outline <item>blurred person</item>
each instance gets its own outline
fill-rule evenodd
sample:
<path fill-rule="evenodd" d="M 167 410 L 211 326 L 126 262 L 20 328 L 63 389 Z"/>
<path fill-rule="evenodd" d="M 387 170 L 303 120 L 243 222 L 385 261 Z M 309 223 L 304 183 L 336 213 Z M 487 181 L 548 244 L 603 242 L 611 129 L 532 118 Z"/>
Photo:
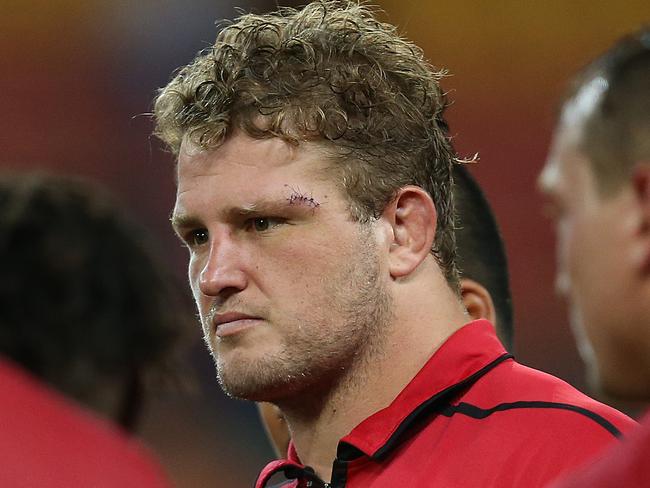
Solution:
<path fill-rule="evenodd" d="M 504 348 L 488 320 L 471 321 L 462 303 L 456 263 L 451 169 L 456 160 L 443 114 L 447 102 L 439 85 L 442 74 L 431 67 L 417 47 L 397 35 L 394 27 L 377 21 L 369 8 L 353 2 L 319 1 L 298 10 L 286 8 L 267 15 L 243 15 L 219 32 L 216 43 L 179 71 L 155 100 L 156 132 L 178 158 L 176 201 L 171 225 L 189 251 L 189 280 L 222 388 L 233 397 L 273 403 L 280 408 L 293 434 L 287 459 L 269 463 L 255 484 L 266 487 L 276 475 L 291 478 L 290 486 L 539 486 L 599 451 L 634 423 L 626 416 L 583 395 L 561 380 L 518 364 Z"/>
<path fill-rule="evenodd" d="M 3 265 L 0 287 L 0 352 L 65 394 L 110 418 L 128 430 L 135 425 L 143 397 L 143 385 L 148 375 L 162 372 L 184 319 L 180 290 L 174 290 L 174 281 L 153 253 L 144 231 L 122 211 L 109 194 L 98 186 L 78 179 L 33 173 L 6 175 L 0 179 L 0 249 Z"/>
<path fill-rule="evenodd" d="M 460 283 L 462 302 L 472 319 L 486 318 L 495 326 L 497 335 L 508 351 L 513 351 L 513 314 L 505 247 L 495 217 L 485 196 L 479 185 L 464 165 L 454 165 L 452 170 L 454 182 L 454 200 L 456 211 L 456 226 L 455 233 L 457 249 L 456 261 L 461 275 Z M 281 458 L 287 453 L 290 436 L 284 417 L 278 407 L 269 403 L 259 403 L 258 408 L 265 430 L 276 454 Z"/>
<path fill-rule="evenodd" d="M 546 164 L 540 176 L 540 187 L 550 200 L 557 232 L 557 287 L 569 302 L 571 324 L 592 384 L 610 396 L 628 400 L 650 400 L 650 29 L 646 29 L 623 39 L 585 68 L 577 78 L 563 106 Z M 650 487 L 650 412 L 629 439 L 604 454 L 600 460 L 573 478 L 559 483 L 560 487 Z"/>
<path fill-rule="evenodd" d="M 513 352 L 514 344 L 513 308 L 509 280 L 507 257 L 503 240 L 494 214 L 480 186 L 464 165 L 455 165 L 452 170 L 454 187 L 453 191 L 456 214 L 456 224 L 455 233 L 457 250 L 456 261 L 460 272 L 461 299 L 470 316 L 475 319 L 486 318 L 495 325 L 497 335 L 508 351 Z"/>
<path fill-rule="evenodd" d="M 0 486 L 166 486 L 159 469 L 135 441 L 72 403 L 70 398 L 128 429 L 134 428 L 142 402 L 145 379 L 157 369 L 161 374 L 184 318 L 181 296 L 150 249 L 142 229 L 128 219 L 108 194 L 97 186 L 72 178 L 33 173 L 0 176 L 0 349 L 4 392 L 0 408 L 4 425 L 1 446 Z"/>

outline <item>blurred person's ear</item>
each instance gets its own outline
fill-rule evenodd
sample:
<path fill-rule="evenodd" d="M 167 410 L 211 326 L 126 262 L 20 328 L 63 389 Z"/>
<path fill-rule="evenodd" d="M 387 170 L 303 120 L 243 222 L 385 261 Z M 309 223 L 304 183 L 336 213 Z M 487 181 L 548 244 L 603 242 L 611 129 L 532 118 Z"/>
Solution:
<path fill-rule="evenodd" d="M 261 402 L 256 404 L 264 427 L 266 431 L 267 435 L 278 458 L 285 458 L 287 454 L 290 437 L 289 430 L 283 415 L 277 407 L 269 403 Z"/>
<path fill-rule="evenodd" d="M 636 234 L 638 238 L 635 251 L 635 260 L 639 270 L 645 277 L 650 276 L 650 161 L 636 164 L 633 170 L 632 175 L 632 186 L 639 215 L 637 231 Z"/>
<path fill-rule="evenodd" d="M 463 303 L 469 314 L 473 320 L 482 318 L 487 319 L 496 327 L 496 310 L 491 295 L 485 287 L 476 281 L 468 278 L 461 278 L 461 295 Z"/>

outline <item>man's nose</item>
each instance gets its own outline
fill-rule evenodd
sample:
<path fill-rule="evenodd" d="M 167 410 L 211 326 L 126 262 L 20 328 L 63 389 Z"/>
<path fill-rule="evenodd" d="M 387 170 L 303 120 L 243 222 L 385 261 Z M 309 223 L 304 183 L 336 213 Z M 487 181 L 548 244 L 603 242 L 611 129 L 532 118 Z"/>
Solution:
<path fill-rule="evenodd" d="M 564 266 L 558 265 L 555 277 L 555 291 L 559 296 L 564 297 L 568 297 L 571 285 L 569 275 Z"/>
<path fill-rule="evenodd" d="M 199 275 L 199 288 L 202 294 L 213 297 L 239 292 L 246 288 L 247 284 L 247 276 L 242 265 L 243 264 L 241 248 L 228 237 L 220 237 L 211 243 L 209 255 Z"/>

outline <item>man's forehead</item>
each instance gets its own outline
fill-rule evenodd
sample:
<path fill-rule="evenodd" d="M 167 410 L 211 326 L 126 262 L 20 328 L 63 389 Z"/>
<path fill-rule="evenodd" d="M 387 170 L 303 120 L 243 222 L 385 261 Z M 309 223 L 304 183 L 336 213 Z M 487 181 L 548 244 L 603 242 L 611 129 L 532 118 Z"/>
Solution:
<path fill-rule="evenodd" d="M 564 128 L 561 124 L 554 133 L 552 139 L 548 155 L 543 168 L 538 177 L 537 182 L 538 189 L 544 194 L 551 195 L 555 193 L 562 178 L 561 174 L 564 157 L 568 146 L 572 144 L 571 140 L 573 139 L 572 134 L 568 133 L 567 129 L 570 133 L 571 128 Z"/>
<path fill-rule="evenodd" d="M 582 148 L 586 123 L 600 101 L 603 93 L 607 87 L 604 80 L 600 78 L 595 78 L 578 92 L 575 97 L 564 106 L 552 139 L 548 156 L 544 167 L 538 178 L 538 187 L 545 193 L 555 193 L 563 186 L 577 160 L 585 158 Z"/>
<path fill-rule="evenodd" d="M 556 181 L 559 176 L 558 172 L 566 165 L 566 160 L 578 156 L 582 153 L 580 148 L 584 140 L 586 125 L 588 121 L 600 104 L 609 86 L 607 80 L 601 76 L 595 76 L 581 86 L 573 97 L 566 102 L 562 109 L 558 124 L 554 133 L 548 160 L 546 166 L 555 166 L 549 170 L 549 176 L 545 176 L 549 181 Z"/>
<path fill-rule="evenodd" d="M 609 87 L 608 81 L 603 76 L 596 76 L 589 81 L 583 84 L 572 98 L 567 102 L 563 108 L 561 116 L 560 125 L 566 128 L 577 127 L 582 127 L 587 119 L 593 114 L 595 110 L 600 104 Z"/>
<path fill-rule="evenodd" d="M 254 178 L 259 176 L 274 177 L 302 174 L 306 176 L 315 175 L 315 171 L 320 167 L 323 159 L 318 150 L 305 144 L 298 146 L 292 146 L 279 138 L 261 139 L 254 139 L 247 136 L 231 138 L 219 147 L 212 149 L 201 149 L 189 143 L 182 147 L 178 157 L 177 174 L 178 183 L 182 186 L 190 180 L 206 176 L 216 177 L 225 176 L 232 178 Z"/>
<path fill-rule="evenodd" d="M 184 138 L 179 150 L 178 162 L 182 163 L 198 161 L 219 162 L 223 161 L 238 164 L 244 166 L 254 166 L 264 162 L 276 165 L 287 165 L 299 158 L 305 153 L 315 152 L 314 145 L 307 142 L 296 145 L 292 145 L 280 137 L 256 138 L 249 136 L 242 131 L 237 131 L 225 139 L 220 145 L 212 148 L 204 148 L 196 144 L 188 137 Z M 259 159 L 260 154 L 264 156 L 263 160 Z"/>
<path fill-rule="evenodd" d="M 581 192 L 586 190 L 585 184 L 592 185 L 594 176 L 591 161 L 584 151 L 581 139 L 582 129 L 578 127 L 566 127 L 557 130 L 547 161 L 538 179 L 538 185 L 541 191 L 550 197 L 563 200 L 578 198 L 582 198 Z"/>

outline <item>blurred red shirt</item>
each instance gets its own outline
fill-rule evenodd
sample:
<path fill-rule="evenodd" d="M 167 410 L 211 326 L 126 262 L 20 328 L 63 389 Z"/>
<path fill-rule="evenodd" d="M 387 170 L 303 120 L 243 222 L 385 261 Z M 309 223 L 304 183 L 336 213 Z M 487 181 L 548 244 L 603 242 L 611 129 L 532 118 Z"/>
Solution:
<path fill-rule="evenodd" d="M 170 486 L 161 469 L 141 445 L 105 421 L 99 419 L 41 383 L 29 374 L 0 357 L 0 486 L 16 488 L 31 487 L 47 488 L 76 487 L 111 488 L 166 488 Z"/>

